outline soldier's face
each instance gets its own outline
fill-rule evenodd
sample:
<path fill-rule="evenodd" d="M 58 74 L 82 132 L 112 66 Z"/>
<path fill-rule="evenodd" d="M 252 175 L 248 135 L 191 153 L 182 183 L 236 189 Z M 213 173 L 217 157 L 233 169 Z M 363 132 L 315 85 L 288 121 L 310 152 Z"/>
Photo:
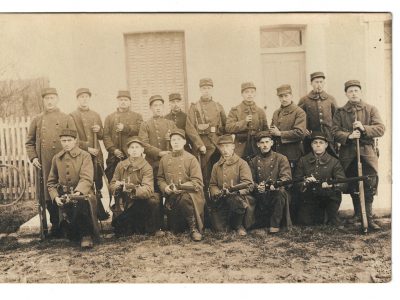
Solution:
<path fill-rule="evenodd" d="M 61 139 L 60 140 L 61 144 L 64 151 L 70 151 L 75 147 L 77 140 L 78 139 L 68 136 L 63 136 L 59 138 Z"/>
<path fill-rule="evenodd" d="M 257 143 L 258 148 L 259 148 L 262 153 L 268 153 L 270 151 L 273 144 L 273 143 L 272 139 L 268 137 L 264 137 L 258 142 Z"/>
<path fill-rule="evenodd" d="M 212 92 L 213 88 L 212 86 L 204 86 L 200 87 L 200 92 L 202 97 L 206 98 L 210 98 L 212 96 Z"/>
<path fill-rule="evenodd" d="M 118 99 L 117 97 L 118 108 L 125 109 L 130 107 L 131 101 L 128 97 L 119 97 Z"/>
<path fill-rule="evenodd" d="M 51 110 L 52 109 L 57 108 L 58 100 L 58 96 L 55 94 L 49 94 L 45 96 L 44 95 L 43 101 L 45 109 Z"/>
<path fill-rule="evenodd" d="M 328 148 L 328 143 L 326 141 L 318 139 L 314 139 L 311 144 L 314 154 L 315 154 L 319 155 L 325 153 L 327 146 Z"/>
<path fill-rule="evenodd" d="M 161 100 L 157 100 L 152 102 L 151 107 L 150 107 L 153 114 L 153 116 L 162 116 L 164 111 L 164 105 L 162 101 Z"/>
<path fill-rule="evenodd" d="M 313 87 L 314 92 L 320 93 L 321 92 L 322 92 L 325 85 L 325 79 L 321 77 L 317 77 L 319 78 L 315 78 L 311 83 L 312 88 Z"/>
<path fill-rule="evenodd" d="M 282 106 L 285 107 L 291 104 L 292 102 L 293 97 L 291 93 L 287 93 L 279 95 L 279 99 L 280 101 Z"/>
<path fill-rule="evenodd" d="M 89 104 L 90 100 L 91 99 L 89 94 L 85 93 L 81 93 L 77 98 L 78 103 L 80 108 L 86 109 L 89 108 Z"/>
<path fill-rule="evenodd" d="M 134 158 L 142 156 L 143 152 L 144 152 L 144 148 L 138 143 L 133 142 L 133 143 L 130 144 L 127 150 L 127 151 L 130 156 L 130 157 L 134 157 Z"/>
<path fill-rule="evenodd" d="M 362 94 L 361 89 L 357 86 L 352 86 L 348 88 L 346 92 L 346 95 L 349 101 L 355 102 L 359 102 L 361 100 L 361 96 Z"/>
<path fill-rule="evenodd" d="M 235 147 L 235 144 L 223 144 L 219 145 L 220 150 L 223 157 L 229 157 L 233 155 Z"/>
<path fill-rule="evenodd" d="M 181 150 L 183 149 L 186 143 L 186 141 L 182 136 L 175 134 L 171 136 L 170 139 L 171 146 L 173 151 Z"/>
<path fill-rule="evenodd" d="M 248 101 L 246 102 L 250 102 L 254 101 L 254 100 L 256 96 L 256 89 L 252 88 L 247 88 L 249 89 L 245 89 L 242 93 L 242 96 L 243 100 Z"/>
<path fill-rule="evenodd" d="M 170 107 L 172 112 L 179 112 L 181 109 L 180 105 L 181 101 L 182 100 L 174 99 L 176 100 L 171 100 L 169 101 Z"/>

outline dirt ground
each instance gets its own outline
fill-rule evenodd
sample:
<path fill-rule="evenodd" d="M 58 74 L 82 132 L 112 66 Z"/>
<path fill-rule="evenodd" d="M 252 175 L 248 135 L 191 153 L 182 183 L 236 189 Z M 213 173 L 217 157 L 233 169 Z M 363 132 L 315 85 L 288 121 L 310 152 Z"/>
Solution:
<path fill-rule="evenodd" d="M 382 219 L 383 231 L 361 235 L 356 227 L 350 225 L 343 230 L 326 227 L 301 228 L 296 226 L 290 231 L 272 235 L 261 232 L 251 232 L 247 237 L 241 238 L 232 233 L 218 234 L 206 231 L 203 242 L 193 243 L 186 234 L 175 236 L 169 233 L 165 237 L 135 236 L 116 239 L 111 232 L 104 235 L 100 244 L 90 251 L 81 251 L 77 244 L 72 244 L 65 240 L 48 240 L 41 243 L 35 236 L 23 237 L 13 234 L 3 237 L 0 241 L 0 282 L 19 282 L 84 283 L 88 282 L 129 283 L 284 283 L 308 282 L 389 282 L 391 278 L 391 238 L 390 219 Z"/>
<path fill-rule="evenodd" d="M 15 232 L 19 227 L 19 226 L 27 221 L 37 214 L 37 204 L 36 200 L 33 199 L 29 200 L 21 200 L 14 205 L 7 207 L 0 207 L 0 233 L 8 233 Z"/>

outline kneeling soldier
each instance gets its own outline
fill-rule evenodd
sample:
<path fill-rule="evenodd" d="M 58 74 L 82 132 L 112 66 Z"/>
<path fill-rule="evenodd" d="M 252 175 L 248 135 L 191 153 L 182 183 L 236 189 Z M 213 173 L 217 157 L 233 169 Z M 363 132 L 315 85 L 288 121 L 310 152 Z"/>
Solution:
<path fill-rule="evenodd" d="M 93 239 L 98 240 L 99 236 L 96 201 L 93 188 L 93 179 L 94 173 L 91 155 L 77 146 L 77 131 L 70 129 L 64 129 L 60 134 L 60 140 L 63 150 L 54 156 L 47 184 L 48 189 L 51 199 L 59 206 L 60 226 L 71 240 L 81 240 L 81 248 L 89 248 L 93 247 Z"/>
<path fill-rule="evenodd" d="M 159 166 L 157 179 L 160 190 L 166 195 L 165 210 L 167 217 L 167 227 L 174 232 L 182 232 L 189 227 L 191 239 L 195 241 L 200 241 L 202 237 L 204 218 L 204 204 L 203 183 L 201 169 L 199 163 L 195 157 L 183 149 L 186 143 L 185 132 L 180 129 L 175 129 L 170 133 L 172 152 L 162 157 Z"/>
<path fill-rule="evenodd" d="M 218 162 L 213 167 L 211 175 L 210 186 L 211 201 L 210 205 L 211 209 L 211 220 L 214 231 L 226 231 L 231 226 L 241 236 L 245 236 L 247 233 L 245 228 L 249 228 L 254 222 L 254 208 L 255 200 L 249 193 L 249 188 L 253 183 L 250 169 L 247 163 L 236 154 L 234 152 L 235 146 L 232 135 L 224 135 L 219 138 L 218 143 L 222 156 Z"/>
<path fill-rule="evenodd" d="M 346 179 L 344 171 L 339 161 L 335 158 L 326 152 L 328 145 L 327 137 L 322 132 L 313 132 L 311 136 L 311 142 L 312 152 L 304 156 L 300 159 L 295 171 L 294 176 L 295 180 L 304 178 L 305 180 L 296 184 L 301 194 L 300 206 L 297 218 L 299 224 L 308 225 L 325 224 L 325 214 L 326 212 L 328 224 L 336 226 L 342 227 L 338 214 L 338 212 L 341 202 L 342 192 L 346 190 L 347 184 L 345 183 Z M 343 183 L 332 184 L 336 181 Z"/>
<path fill-rule="evenodd" d="M 285 219 L 286 227 L 290 227 L 291 223 L 289 208 L 289 194 L 284 187 L 290 184 L 292 178 L 290 165 L 287 157 L 271 150 L 273 144 L 272 135 L 267 131 L 262 131 L 256 135 L 257 146 L 260 150 L 259 154 L 251 160 L 249 164 L 251 169 L 255 186 L 253 193 L 257 200 L 255 211 L 255 221 L 254 228 L 269 227 L 269 232 L 274 233 L 279 232 L 280 227 Z"/>
<path fill-rule="evenodd" d="M 145 159 L 143 154 L 144 150 L 144 145 L 142 140 L 138 136 L 130 138 L 126 145 L 129 158 L 123 161 L 118 163 L 110 186 L 111 192 L 114 194 L 115 206 L 112 224 L 115 230 L 116 236 L 127 235 L 134 233 L 154 233 L 160 229 L 159 218 L 160 206 L 159 195 L 154 193 L 154 185 L 153 170 L 150 165 Z"/>

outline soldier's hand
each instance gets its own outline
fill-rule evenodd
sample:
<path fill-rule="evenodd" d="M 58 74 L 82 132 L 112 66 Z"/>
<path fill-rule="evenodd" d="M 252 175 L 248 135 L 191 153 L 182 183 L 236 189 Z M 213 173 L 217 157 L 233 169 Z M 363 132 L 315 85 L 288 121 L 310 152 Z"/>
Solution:
<path fill-rule="evenodd" d="M 275 191 L 277 189 L 274 187 L 275 186 L 271 184 L 270 186 L 270 190 L 273 191 Z"/>
<path fill-rule="evenodd" d="M 323 182 L 321 186 L 323 189 L 332 188 L 332 185 L 328 184 L 327 182 Z"/>
<path fill-rule="evenodd" d="M 257 187 L 258 192 L 260 193 L 264 193 L 265 191 L 265 184 L 264 183 L 260 183 Z"/>
<path fill-rule="evenodd" d="M 173 193 L 173 191 L 169 185 L 167 186 L 166 186 L 165 190 L 164 190 L 167 195 L 171 195 L 169 194 Z"/>
<path fill-rule="evenodd" d="M 349 136 L 348 138 L 351 139 L 359 139 L 361 136 L 361 134 L 359 130 L 354 130 Z"/>
<path fill-rule="evenodd" d="M 274 136 L 281 136 L 281 132 L 280 131 L 277 127 L 273 126 L 271 126 L 270 131 L 270 133 Z"/>
<path fill-rule="evenodd" d="M 199 149 L 200 153 L 202 154 L 206 154 L 206 147 L 205 146 L 201 146 Z"/>
<path fill-rule="evenodd" d="M 353 128 L 356 129 L 354 128 L 358 128 L 362 131 L 365 131 L 365 127 L 363 125 L 360 121 L 355 121 L 353 124 Z"/>
<path fill-rule="evenodd" d="M 125 124 L 119 123 L 116 125 L 116 132 L 120 132 L 123 131 L 124 125 Z"/>
<path fill-rule="evenodd" d="M 122 151 L 118 149 L 116 149 L 115 151 L 114 149 L 114 154 L 116 157 L 121 158 L 124 156 Z"/>
<path fill-rule="evenodd" d="M 160 157 L 162 157 L 170 153 L 170 151 L 160 151 L 159 154 Z"/>
<path fill-rule="evenodd" d="M 307 177 L 305 180 L 306 183 L 316 182 L 316 178 L 313 176 L 309 176 L 311 177 Z"/>
<path fill-rule="evenodd" d="M 247 115 L 245 120 L 246 120 L 247 123 L 252 122 L 253 115 L 252 117 L 252 115 Z"/>
<path fill-rule="evenodd" d="M 80 192 L 80 191 L 76 191 L 72 194 L 78 196 L 83 194 Z"/>
<path fill-rule="evenodd" d="M 95 148 L 88 147 L 88 151 L 91 155 L 96 156 L 98 155 L 99 151 L 99 149 L 95 149 Z"/>
<path fill-rule="evenodd" d="M 98 133 L 100 130 L 100 125 L 94 125 L 92 126 L 92 130 L 94 133 Z"/>
<path fill-rule="evenodd" d="M 41 165 L 38 158 L 34 158 L 32 162 L 32 163 L 37 169 L 41 169 Z"/>
<path fill-rule="evenodd" d="M 63 203 L 60 197 L 55 197 L 55 199 L 54 199 L 57 205 L 58 206 L 62 206 L 63 204 Z"/>
<path fill-rule="evenodd" d="M 310 136 L 311 134 L 311 132 L 307 129 L 305 129 L 305 136 Z"/>

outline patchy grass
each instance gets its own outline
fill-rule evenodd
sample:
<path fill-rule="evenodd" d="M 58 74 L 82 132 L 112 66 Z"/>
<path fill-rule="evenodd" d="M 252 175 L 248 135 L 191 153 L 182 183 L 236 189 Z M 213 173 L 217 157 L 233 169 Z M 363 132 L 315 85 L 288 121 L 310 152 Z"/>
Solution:
<path fill-rule="evenodd" d="M 31 200 L 21 200 L 14 205 L 9 207 L 0 207 L 0 233 L 9 233 L 16 232 L 21 225 L 37 214 L 37 205 L 36 200 L 29 199 Z"/>

